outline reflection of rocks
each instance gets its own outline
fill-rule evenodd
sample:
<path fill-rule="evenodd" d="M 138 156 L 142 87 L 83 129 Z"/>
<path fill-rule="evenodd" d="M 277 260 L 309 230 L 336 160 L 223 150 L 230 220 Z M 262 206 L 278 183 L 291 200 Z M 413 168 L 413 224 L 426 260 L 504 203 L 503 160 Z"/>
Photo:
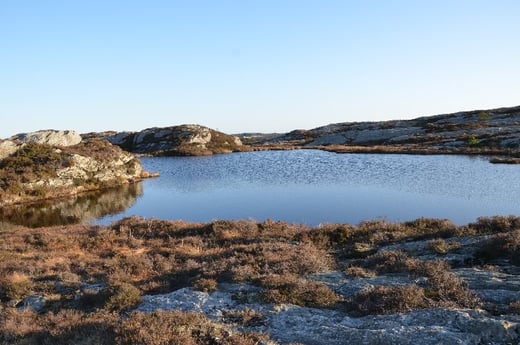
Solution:
<path fill-rule="evenodd" d="M 119 187 L 105 190 L 81 194 L 72 198 L 46 201 L 41 203 L 16 205 L 0 209 L 1 218 L 8 223 L 32 227 L 84 223 L 96 218 L 118 213 L 123 211 L 132 205 L 143 193 L 141 183 L 125 185 Z"/>

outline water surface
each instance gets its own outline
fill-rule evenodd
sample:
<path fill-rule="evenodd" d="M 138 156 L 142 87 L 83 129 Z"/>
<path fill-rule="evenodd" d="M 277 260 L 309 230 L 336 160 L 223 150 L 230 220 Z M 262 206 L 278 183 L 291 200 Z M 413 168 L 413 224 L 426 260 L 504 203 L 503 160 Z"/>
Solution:
<path fill-rule="evenodd" d="M 341 222 L 356 223 L 368 219 L 382 218 L 394 221 L 403 221 L 424 217 L 447 218 L 461 225 L 473 221 L 480 216 L 519 214 L 520 182 L 520 167 L 512 165 L 492 165 L 482 158 L 450 155 L 437 155 L 433 156 L 390 154 L 338 154 L 315 150 L 296 150 L 292 151 L 269 151 L 231 154 L 202 157 L 177 157 L 141 158 L 145 169 L 159 172 L 161 177 L 142 182 L 143 193 L 132 206 L 117 214 L 98 218 L 95 223 L 107 224 L 128 215 L 205 222 L 217 219 L 269 219 L 314 225 L 321 223 Z"/>

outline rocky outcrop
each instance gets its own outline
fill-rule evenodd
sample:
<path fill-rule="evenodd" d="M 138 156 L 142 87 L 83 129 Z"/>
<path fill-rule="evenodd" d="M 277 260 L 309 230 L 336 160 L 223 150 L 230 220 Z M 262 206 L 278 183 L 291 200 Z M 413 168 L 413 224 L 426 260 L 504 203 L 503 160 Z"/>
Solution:
<path fill-rule="evenodd" d="M 405 148 L 421 148 L 434 150 L 496 149 L 505 152 L 520 150 L 520 106 L 516 107 L 462 112 L 450 114 L 416 118 L 412 120 L 400 120 L 377 122 L 352 122 L 332 124 L 309 130 L 297 130 L 274 138 L 270 136 L 263 141 L 264 144 L 279 144 L 305 146 L 331 146 L 335 145 L 356 146 L 397 146 Z"/>
<path fill-rule="evenodd" d="M 68 130 L 64 131 L 60 130 L 42 130 L 34 132 L 18 134 L 10 138 L 10 140 L 19 142 L 24 143 L 32 143 L 48 145 L 53 146 L 63 147 L 76 145 L 80 143 L 82 139 L 80 135 L 76 132 L 72 130 Z"/>
<path fill-rule="evenodd" d="M 53 146 L 58 147 L 64 147 L 76 145 L 82 141 L 82 137 L 76 132 L 72 130 L 67 130 L 63 131 L 59 130 L 43 130 L 34 132 L 17 134 L 6 140 L 0 140 L 0 160 L 5 158 L 17 151 L 22 146 L 27 143 Z"/>
<path fill-rule="evenodd" d="M 79 193 L 127 184 L 149 176 L 142 169 L 141 162 L 130 153 L 126 152 L 105 140 L 91 139 L 72 146 L 64 147 L 51 146 L 46 144 L 30 143 L 21 144 L 15 153 L 0 161 L 0 206 L 25 202 L 31 202 L 44 199 L 75 195 Z"/>
<path fill-rule="evenodd" d="M 122 132 L 106 136 L 111 143 L 119 146 L 128 151 L 141 154 L 162 155 L 206 155 L 218 153 L 227 153 L 244 150 L 244 148 L 239 138 L 234 136 L 228 135 L 200 125 L 182 125 L 170 127 L 145 129 L 139 132 Z"/>

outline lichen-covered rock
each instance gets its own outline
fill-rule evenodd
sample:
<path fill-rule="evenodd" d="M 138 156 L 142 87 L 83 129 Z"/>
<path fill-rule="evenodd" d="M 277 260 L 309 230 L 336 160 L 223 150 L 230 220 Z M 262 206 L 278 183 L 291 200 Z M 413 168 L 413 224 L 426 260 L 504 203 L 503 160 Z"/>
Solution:
<path fill-rule="evenodd" d="M 24 143 L 32 143 L 48 145 L 53 146 L 63 147 L 76 145 L 80 143 L 82 139 L 80 135 L 76 132 L 72 130 L 43 130 L 34 132 L 17 134 L 10 139 L 15 140 Z"/>
<path fill-rule="evenodd" d="M 5 158 L 14 153 L 18 149 L 19 145 L 17 145 L 14 141 L 10 140 L 2 140 L 4 141 L 0 141 L 0 160 Z"/>
<path fill-rule="evenodd" d="M 144 154 L 161 155 L 207 155 L 217 153 L 226 153 L 243 150 L 243 146 L 239 138 L 199 125 L 182 125 L 170 127 L 145 129 L 139 132 L 122 132 L 111 135 L 107 137 L 110 142 L 121 147 L 127 151 Z"/>

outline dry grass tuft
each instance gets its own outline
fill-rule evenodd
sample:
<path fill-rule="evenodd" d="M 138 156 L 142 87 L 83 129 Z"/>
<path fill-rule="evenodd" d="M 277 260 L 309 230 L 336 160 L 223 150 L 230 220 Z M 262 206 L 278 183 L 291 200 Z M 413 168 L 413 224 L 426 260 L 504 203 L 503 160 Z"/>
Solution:
<path fill-rule="evenodd" d="M 416 285 L 405 285 L 403 286 L 377 286 L 359 292 L 353 299 L 351 303 L 356 311 L 364 315 L 371 314 L 387 314 L 410 311 L 416 309 L 426 308 L 431 306 L 430 301 L 426 298 L 424 289 Z"/>
<path fill-rule="evenodd" d="M 266 302 L 277 304 L 288 303 L 302 306 L 317 307 L 331 307 L 343 299 L 324 284 L 319 282 L 311 281 L 305 279 L 287 275 L 282 276 L 278 275 L 271 275 L 263 278 L 261 282 L 265 289 L 263 293 L 263 297 Z"/>

